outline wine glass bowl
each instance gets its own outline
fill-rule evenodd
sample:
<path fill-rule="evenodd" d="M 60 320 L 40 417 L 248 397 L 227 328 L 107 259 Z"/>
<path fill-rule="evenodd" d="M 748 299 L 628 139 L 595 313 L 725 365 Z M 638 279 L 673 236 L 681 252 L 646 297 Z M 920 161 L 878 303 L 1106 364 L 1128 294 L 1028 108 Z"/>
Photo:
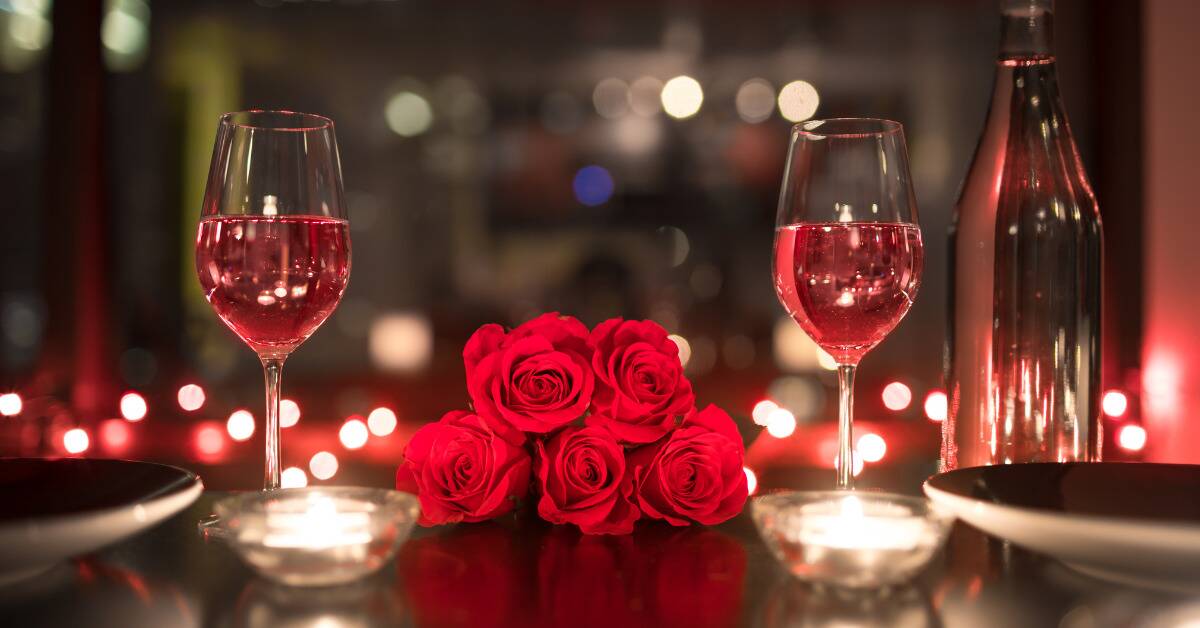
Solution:
<path fill-rule="evenodd" d="M 837 488 L 851 488 L 852 394 L 855 368 L 864 355 L 894 330 L 915 299 L 923 268 L 923 250 L 902 125 L 888 120 L 846 118 L 803 122 L 793 127 L 777 215 L 774 260 L 774 283 L 780 302 L 802 329 L 837 362 L 839 378 L 839 444 L 837 468 Z"/>
<path fill-rule="evenodd" d="M 221 320 L 260 357 L 267 382 L 265 488 L 280 487 L 279 421 L 280 376 L 284 360 L 324 322 L 338 305 L 350 278 L 351 252 L 339 155 L 332 121 L 322 116 L 286 111 L 257 110 L 225 114 L 220 119 L 196 240 L 195 263 L 203 294 Z"/>

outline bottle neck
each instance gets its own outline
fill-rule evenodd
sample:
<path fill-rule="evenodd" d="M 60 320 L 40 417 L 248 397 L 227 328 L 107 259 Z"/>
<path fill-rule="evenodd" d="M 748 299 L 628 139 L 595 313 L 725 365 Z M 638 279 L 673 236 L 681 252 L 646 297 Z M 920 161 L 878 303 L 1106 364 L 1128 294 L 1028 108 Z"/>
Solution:
<path fill-rule="evenodd" d="M 1000 0 L 1001 10 L 1001 40 L 999 54 L 999 60 L 1053 60 L 1052 32 L 1054 7 L 1053 0 Z"/>

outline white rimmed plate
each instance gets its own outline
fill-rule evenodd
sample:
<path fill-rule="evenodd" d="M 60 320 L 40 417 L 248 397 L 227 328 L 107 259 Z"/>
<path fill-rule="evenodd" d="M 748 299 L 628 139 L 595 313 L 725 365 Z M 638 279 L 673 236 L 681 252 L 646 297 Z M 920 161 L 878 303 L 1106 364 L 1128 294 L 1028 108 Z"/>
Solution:
<path fill-rule="evenodd" d="M 70 557 L 89 553 L 144 530 L 189 506 L 202 492 L 203 484 L 194 473 L 166 465 L 122 460 L 0 458 L 0 584 L 33 576 Z"/>
<path fill-rule="evenodd" d="M 977 528 L 1031 550 L 1051 555 L 1080 571 L 1103 578 L 1136 584 L 1192 590 L 1200 586 L 1200 466 L 1139 463 L 1031 463 L 965 468 L 939 474 L 926 481 L 924 489 L 929 498 Z"/>

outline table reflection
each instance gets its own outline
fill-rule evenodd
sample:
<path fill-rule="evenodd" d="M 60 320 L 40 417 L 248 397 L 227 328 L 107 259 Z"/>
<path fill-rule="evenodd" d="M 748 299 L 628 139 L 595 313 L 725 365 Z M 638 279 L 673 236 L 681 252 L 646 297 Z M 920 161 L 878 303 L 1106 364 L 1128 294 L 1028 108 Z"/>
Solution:
<path fill-rule="evenodd" d="M 243 590 L 226 625 L 249 628 L 363 628 L 407 625 L 404 604 L 383 578 L 375 577 L 354 584 L 322 588 L 299 588 L 283 586 L 261 579 L 252 580 Z"/>
<path fill-rule="evenodd" d="M 746 550 L 737 540 L 718 530 L 647 525 L 626 536 L 585 536 L 570 528 L 541 526 L 529 534 L 517 535 L 500 524 L 477 524 L 409 541 L 398 557 L 399 584 L 418 625 L 451 626 L 663 626 L 712 627 L 737 625 L 742 606 L 747 561 Z"/>
<path fill-rule="evenodd" d="M 926 593 L 914 585 L 876 590 L 853 590 L 828 587 L 788 578 L 780 581 L 772 591 L 765 604 L 761 624 L 765 628 L 810 628 L 854 626 L 861 628 L 933 628 L 942 624 Z"/>

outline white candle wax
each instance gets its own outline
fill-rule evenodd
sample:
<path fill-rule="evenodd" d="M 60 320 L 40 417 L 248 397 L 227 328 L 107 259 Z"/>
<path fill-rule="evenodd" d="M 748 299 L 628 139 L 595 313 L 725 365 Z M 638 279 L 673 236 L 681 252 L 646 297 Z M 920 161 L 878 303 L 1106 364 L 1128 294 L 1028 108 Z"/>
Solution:
<path fill-rule="evenodd" d="M 820 547 L 843 550 L 883 550 L 910 551 L 930 538 L 929 524 L 925 518 L 913 514 L 905 507 L 886 504 L 872 504 L 872 512 L 865 513 L 862 499 L 857 496 L 850 495 L 839 500 L 813 504 L 802 509 L 798 516 L 795 541 L 809 548 Z"/>
<path fill-rule="evenodd" d="M 284 507 L 267 511 L 265 528 L 262 532 L 262 546 L 273 548 L 306 549 L 316 550 L 369 544 L 372 540 L 370 529 L 370 514 L 364 510 L 364 505 L 357 503 L 340 503 L 345 501 L 313 493 L 307 498 L 304 510 Z"/>

